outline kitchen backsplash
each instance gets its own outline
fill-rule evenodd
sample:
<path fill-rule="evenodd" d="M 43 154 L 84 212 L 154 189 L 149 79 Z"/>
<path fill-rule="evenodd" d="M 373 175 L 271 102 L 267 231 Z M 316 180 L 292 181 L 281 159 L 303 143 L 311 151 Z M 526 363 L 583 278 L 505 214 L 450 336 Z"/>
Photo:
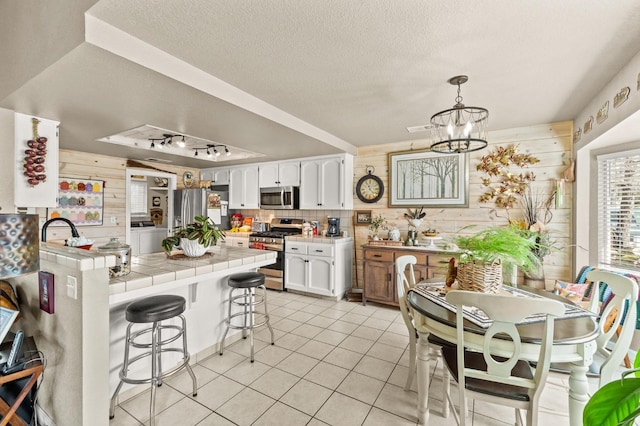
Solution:
<path fill-rule="evenodd" d="M 261 221 L 269 222 L 274 218 L 300 218 L 309 221 L 320 221 L 320 230 L 328 228 L 327 217 L 336 217 L 340 218 L 340 229 L 346 231 L 353 236 L 353 223 L 352 221 L 353 211 L 349 210 L 275 210 L 253 209 L 245 209 L 243 210 L 233 210 L 240 213 L 245 217 L 250 217 L 255 218 L 256 214 Z"/>

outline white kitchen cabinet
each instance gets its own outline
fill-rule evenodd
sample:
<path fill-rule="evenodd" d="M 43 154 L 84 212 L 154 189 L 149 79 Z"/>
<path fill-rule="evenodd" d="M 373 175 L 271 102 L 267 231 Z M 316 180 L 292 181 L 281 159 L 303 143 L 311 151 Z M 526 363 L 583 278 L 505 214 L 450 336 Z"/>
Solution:
<path fill-rule="evenodd" d="M 343 297 L 347 287 L 351 286 L 352 238 L 326 239 L 314 239 L 314 242 L 305 242 L 301 237 L 291 239 L 287 238 L 285 245 L 285 289 L 293 290 L 325 296 L 333 297 L 339 300 Z"/>
<path fill-rule="evenodd" d="M 242 209 L 255 209 L 259 208 L 258 165 L 233 168 L 230 169 L 229 194 L 229 208 Z"/>
<path fill-rule="evenodd" d="M 230 169 L 226 167 L 216 167 L 218 168 L 201 169 L 201 180 L 210 180 L 213 185 L 228 185 L 230 181 Z"/>
<path fill-rule="evenodd" d="M 272 163 L 264 163 L 259 166 L 259 187 L 264 188 L 280 186 L 300 186 L 300 164 L 299 160 L 294 162 Z"/>
<path fill-rule="evenodd" d="M 349 155 L 329 157 L 301 161 L 300 209 L 318 209 L 337 210 L 352 209 L 353 205 L 352 189 L 353 171 L 353 156 Z"/>

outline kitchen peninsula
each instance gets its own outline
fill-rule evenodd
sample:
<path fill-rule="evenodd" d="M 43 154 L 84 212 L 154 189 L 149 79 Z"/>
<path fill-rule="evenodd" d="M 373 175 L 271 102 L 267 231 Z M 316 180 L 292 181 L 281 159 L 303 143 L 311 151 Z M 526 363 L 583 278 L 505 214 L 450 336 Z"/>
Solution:
<path fill-rule="evenodd" d="M 21 328 L 36 340 L 39 349 L 46 353 L 49 367 L 47 378 L 42 385 L 43 402 L 49 406 L 58 424 L 77 424 L 108 425 L 108 413 L 109 399 L 118 381 L 118 372 L 123 360 L 125 326 L 124 309 L 131 300 L 154 294 L 180 294 L 187 300 L 186 316 L 188 331 L 188 347 L 193 362 L 211 355 L 222 335 L 221 328 L 226 311 L 225 299 L 228 292 L 224 279 L 230 274 L 252 270 L 275 262 L 275 252 L 232 247 L 216 246 L 210 249 L 211 254 L 204 258 L 171 260 L 163 253 L 134 256 L 132 260 L 132 272 L 126 276 L 109 279 L 109 267 L 115 265 L 115 256 L 51 244 L 42 243 L 40 247 L 41 270 L 54 274 L 55 314 L 45 314 L 40 310 L 38 286 L 25 278 L 15 278 L 14 284 L 21 301 Z M 121 400 L 149 387 L 133 389 L 123 388 Z M 65 407 L 68 401 L 75 401 L 73 410 L 57 410 L 52 407 Z M 65 392 L 55 391 L 62 382 Z M 146 369 L 143 362 L 135 368 Z M 238 333 L 230 338 L 238 338 Z"/>
<path fill-rule="evenodd" d="M 109 282 L 110 342 L 109 381 L 111 392 L 118 383 L 118 374 L 122 364 L 125 344 L 124 338 L 127 325 L 124 312 L 129 302 L 139 298 L 159 294 L 169 294 L 180 295 L 186 299 L 187 305 L 184 313 L 187 323 L 188 349 L 194 362 L 205 358 L 215 353 L 224 331 L 223 327 L 227 312 L 226 300 L 229 290 L 226 284 L 226 278 L 231 274 L 255 270 L 260 267 L 275 263 L 277 254 L 273 252 L 220 245 L 212 247 L 202 258 L 168 259 L 164 252 L 134 256 L 132 260 L 131 273 L 122 277 L 112 278 Z M 148 375 L 150 365 L 140 362 L 132 368 L 134 374 L 138 372 L 140 376 Z M 132 394 L 148 389 L 148 386 L 141 386 L 127 393 L 126 385 L 120 395 L 121 400 L 129 398 Z M 240 330 L 230 330 L 227 336 L 227 341 L 233 341 L 240 337 Z M 175 362 L 178 362 L 179 354 L 175 354 Z M 167 355 L 166 362 L 170 365 L 171 361 Z"/>

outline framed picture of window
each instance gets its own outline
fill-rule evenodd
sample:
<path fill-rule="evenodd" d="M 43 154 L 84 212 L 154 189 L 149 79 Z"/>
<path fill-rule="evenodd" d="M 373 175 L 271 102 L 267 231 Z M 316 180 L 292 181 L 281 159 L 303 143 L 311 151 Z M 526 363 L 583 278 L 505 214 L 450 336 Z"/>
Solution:
<path fill-rule="evenodd" d="M 468 207 L 468 154 L 445 154 L 437 153 L 427 150 L 388 153 L 389 179 L 389 207 L 416 207 L 420 206 L 431 207 Z"/>
<path fill-rule="evenodd" d="M 371 217 L 372 215 L 371 210 L 357 210 L 354 212 L 355 216 L 355 224 L 358 225 L 370 225 L 371 223 Z"/>

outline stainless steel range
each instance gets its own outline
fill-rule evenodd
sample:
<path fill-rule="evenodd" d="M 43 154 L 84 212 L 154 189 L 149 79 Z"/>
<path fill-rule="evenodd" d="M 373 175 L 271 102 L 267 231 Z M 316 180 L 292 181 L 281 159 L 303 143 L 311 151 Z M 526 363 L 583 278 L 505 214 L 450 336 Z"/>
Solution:
<path fill-rule="evenodd" d="M 266 276 L 265 285 L 268 288 L 282 291 L 284 288 L 284 276 L 285 236 L 302 234 L 302 229 L 303 219 L 279 218 L 273 218 L 270 224 L 270 230 L 265 232 L 259 232 L 250 234 L 249 241 L 250 248 L 274 251 L 277 251 L 277 258 L 275 263 L 261 268 L 257 270 Z"/>

